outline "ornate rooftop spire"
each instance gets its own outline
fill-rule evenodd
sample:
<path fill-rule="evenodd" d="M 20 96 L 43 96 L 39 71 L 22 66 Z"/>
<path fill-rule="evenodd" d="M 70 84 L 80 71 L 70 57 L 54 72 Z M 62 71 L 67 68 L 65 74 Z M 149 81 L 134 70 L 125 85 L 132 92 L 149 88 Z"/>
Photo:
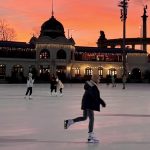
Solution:
<path fill-rule="evenodd" d="M 54 16 L 53 5 L 53 0 L 52 1 L 52 16 Z"/>
<path fill-rule="evenodd" d="M 147 11 L 146 12 L 147 8 L 147 5 L 145 5 L 144 8 L 144 14 L 142 15 L 146 15 Z"/>

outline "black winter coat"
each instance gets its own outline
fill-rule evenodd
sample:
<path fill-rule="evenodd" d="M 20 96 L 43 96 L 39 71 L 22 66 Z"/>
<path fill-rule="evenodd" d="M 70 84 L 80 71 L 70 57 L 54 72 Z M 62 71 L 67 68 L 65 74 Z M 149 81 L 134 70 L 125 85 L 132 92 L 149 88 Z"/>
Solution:
<path fill-rule="evenodd" d="M 88 109 L 98 111 L 100 111 L 100 103 L 104 108 L 106 104 L 105 103 L 100 97 L 100 93 L 98 88 L 94 82 L 92 81 L 86 81 L 86 82 L 84 86 L 85 92 L 83 96 L 82 101 L 81 109 L 83 110 Z"/>

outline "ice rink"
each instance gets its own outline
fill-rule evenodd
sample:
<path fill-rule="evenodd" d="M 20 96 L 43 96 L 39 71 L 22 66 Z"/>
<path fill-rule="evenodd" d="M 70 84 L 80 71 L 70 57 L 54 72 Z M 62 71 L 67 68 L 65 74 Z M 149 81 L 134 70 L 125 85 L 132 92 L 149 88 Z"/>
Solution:
<path fill-rule="evenodd" d="M 107 104 L 107 108 L 102 108 L 100 112 L 95 112 L 95 122 L 94 129 L 95 135 L 101 142 L 97 144 L 90 144 L 86 143 L 88 135 L 88 120 L 86 121 L 75 124 L 65 131 L 63 125 L 64 119 L 79 117 L 82 113 L 80 108 L 81 100 L 84 91 L 83 84 L 65 84 L 65 88 L 63 90 L 63 96 L 50 96 L 49 88 L 49 84 L 34 84 L 33 91 L 32 100 L 24 99 L 24 95 L 26 91 L 26 84 L 0 84 L 0 150 L 150 150 L 150 84 L 127 84 L 125 90 L 122 90 L 122 84 L 118 84 L 116 88 L 112 88 L 111 84 L 108 87 L 104 84 L 99 85 L 101 96 Z"/>

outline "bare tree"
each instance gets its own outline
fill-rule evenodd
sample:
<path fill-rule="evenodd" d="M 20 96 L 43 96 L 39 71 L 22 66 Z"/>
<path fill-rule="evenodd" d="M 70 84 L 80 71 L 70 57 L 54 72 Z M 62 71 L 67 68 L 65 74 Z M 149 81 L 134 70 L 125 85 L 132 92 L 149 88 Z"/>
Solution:
<path fill-rule="evenodd" d="M 1 19 L 0 20 L 0 40 L 5 41 L 11 41 L 15 39 L 16 37 L 16 33 L 14 29 L 10 27 L 9 26 L 5 20 Z"/>

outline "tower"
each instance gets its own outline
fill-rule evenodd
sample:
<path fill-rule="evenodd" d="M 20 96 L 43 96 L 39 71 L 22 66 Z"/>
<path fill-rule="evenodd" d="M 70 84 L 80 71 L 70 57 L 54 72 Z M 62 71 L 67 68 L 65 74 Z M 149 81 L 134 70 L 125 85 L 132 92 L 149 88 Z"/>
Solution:
<path fill-rule="evenodd" d="M 142 34 L 143 38 L 143 50 L 146 51 L 147 51 L 146 39 L 147 37 L 147 17 L 149 16 L 146 15 L 147 11 L 146 12 L 147 8 L 147 5 L 144 6 L 144 11 L 143 16 L 141 16 L 143 20 L 143 29 L 142 27 L 143 31 L 143 36 Z"/>
<path fill-rule="evenodd" d="M 69 72 L 68 65 L 70 65 L 73 58 L 73 54 L 75 50 L 75 43 L 73 39 L 67 39 L 65 35 L 65 32 L 63 24 L 56 19 L 54 15 L 53 6 L 53 0 L 52 1 L 52 10 L 51 17 L 47 20 L 41 25 L 41 29 L 39 37 L 37 38 L 36 47 L 36 57 L 37 67 L 39 71 L 39 76 L 55 74 L 57 74 L 59 78 L 63 80 Z"/>

